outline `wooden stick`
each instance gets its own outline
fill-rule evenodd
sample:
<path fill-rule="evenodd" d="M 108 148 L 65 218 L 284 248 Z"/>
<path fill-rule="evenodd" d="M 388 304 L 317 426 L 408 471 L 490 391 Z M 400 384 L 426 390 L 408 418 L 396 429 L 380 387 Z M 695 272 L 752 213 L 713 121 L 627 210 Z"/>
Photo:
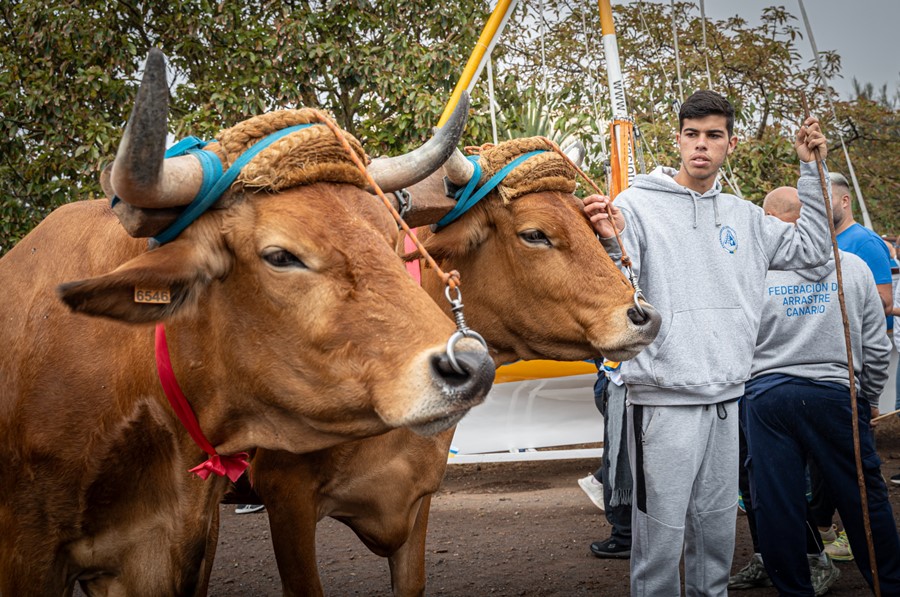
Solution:
<path fill-rule="evenodd" d="M 850 330 L 843 288 L 842 270 L 839 249 L 837 243 L 832 212 L 832 206 L 831 197 L 828 192 L 825 173 L 818 146 L 813 151 L 818 169 L 823 197 L 825 202 L 827 219 L 831 236 L 838 290 L 838 294 L 844 331 L 849 375 L 849 385 L 851 404 L 852 433 L 858 483 L 861 500 L 863 520 L 867 541 L 870 565 L 873 578 L 873 586 L 874 592 L 877 597 L 881 595 L 868 507 L 867 493 L 861 458 L 860 441 L 859 437 L 858 404 L 852 350 Z M 810 116 L 806 94 L 801 91 L 801 101 L 805 120 Z"/>
<path fill-rule="evenodd" d="M 888 418 L 894 415 L 900 414 L 900 409 L 896 410 L 882 414 L 875 418 L 870 421 L 870 424 L 875 423 Z"/>

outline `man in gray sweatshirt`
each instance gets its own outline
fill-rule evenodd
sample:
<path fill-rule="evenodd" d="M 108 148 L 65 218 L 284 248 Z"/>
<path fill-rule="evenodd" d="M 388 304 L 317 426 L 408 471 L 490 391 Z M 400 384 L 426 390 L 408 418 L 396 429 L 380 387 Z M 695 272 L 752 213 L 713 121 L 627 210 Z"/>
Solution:
<path fill-rule="evenodd" d="M 750 379 L 746 385 L 741 417 L 748 447 L 751 494 L 763 563 L 781 596 L 816 596 L 807 563 L 806 514 L 807 508 L 805 467 L 809 457 L 820 467 L 846 529 L 857 565 L 869 584 L 873 586 L 855 463 L 847 357 L 834 258 L 824 265 L 806 270 L 768 272 L 764 293 L 765 300 Z M 900 595 L 900 543 L 869 421 L 888 376 L 891 342 L 884 332 L 884 308 L 870 268 L 859 256 L 840 250 L 843 288 L 850 331 L 856 387 L 858 393 L 859 439 L 878 572 L 882 595 Z"/>
<path fill-rule="evenodd" d="M 734 109 L 724 97 L 709 91 L 697 91 L 681 107 L 677 140 L 682 162 L 678 171 L 660 166 L 652 174 L 640 177 L 612 203 L 606 196 L 594 195 L 585 199 L 585 212 L 612 258 L 622 259 L 612 224 L 619 230 L 641 288 L 664 320 L 656 340 L 637 357 L 622 364 L 622 376 L 627 386 L 629 451 L 634 479 L 632 524 L 631 593 L 639 597 L 680 595 L 679 563 L 683 552 L 687 595 L 725 596 L 733 554 L 738 480 L 738 420 L 736 400 L 744 393 L 744 383 L 749 377 L 763 299 L 761 292 L 768 269 L 797 269 L 818 266 L 828 259 L 829 233 L 814 153 L 817 148 L 824 160 L 827 145 L 816 118 L 808 118 L 798 131 L 795 146 L 802 167 L 798 186 L 804 209 L 796 227 L 765 215 L 757 205 L 721 191 L 716 173 L 738 142 L 733 133 Z"/>

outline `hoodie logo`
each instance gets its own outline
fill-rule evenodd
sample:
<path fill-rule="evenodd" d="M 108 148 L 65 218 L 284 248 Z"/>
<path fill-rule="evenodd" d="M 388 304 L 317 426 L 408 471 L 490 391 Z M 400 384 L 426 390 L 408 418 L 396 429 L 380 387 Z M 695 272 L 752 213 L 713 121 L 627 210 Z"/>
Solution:
<path fill-rule="evenodd" d="M 722 247 L 729 253 L 734 254 L 738 248 L 738 244 L 736 236 L 736 232 L 731 226 L 724 226 L 720 229 L 719 236 L 719 240 Z"/>

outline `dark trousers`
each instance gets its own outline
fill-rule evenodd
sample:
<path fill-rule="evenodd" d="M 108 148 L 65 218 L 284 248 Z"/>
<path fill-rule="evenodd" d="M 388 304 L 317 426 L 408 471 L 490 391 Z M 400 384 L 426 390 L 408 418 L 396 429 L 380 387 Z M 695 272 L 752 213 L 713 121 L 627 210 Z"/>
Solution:
<path fill-rule="evenodd" d="M 830 528 L 833 523 L 835 507 L 831 498 L 830 493 L 823 475 L 816 464 L 811 463 L 809 468 L 812 493 L 811 507 L 814 519 L 817 526 L 823 528 Z"/>
<path fill-rule="evenodd" d="M 739 408 L 741 423 L 739 427 L 739 487 L 755 554 L 760 552 L 758 532 L 756 522 L 756 515 L 753 505 L 752 493 L 750 489 L 750 480 L 749 465 L 750 455 L 747 447 L 746 434 L 744 428 L 744 407 L 743 400 L 739 402 Z M 806 553 L 816 555 L 821 554 L 824 548 L 821 537 L 816 526 L 811 508 L 807 506 L 806 531 Z"/>
<path fill-rule="evenodd" d="M 764 565 L 781 595 L 814 596 L 805 549 L 806 488 L 805 471 L 807 457 L 817 464 L 828 482 L 831 496 L 844 524 L 858 567 L 871 587 L 872 583 L 854 457 L 849 390 L 839 390 L 798 379 L 778 386 L 751 398 L 744 397 L 743 421 L 750 455 L 751 490 Z M 869 406 L 862 400 L 858 408 L 860 443 L 868 501 L 868 506 L 882 595 L 900 596 L 900 542 L 869 423 Z"/>
<path fill-rule="evenodd" d="M 594 387 L 594 397 L 596 406 L 604 418 L 604 448 L 601 467 L 593 473 L 595 478 L 603 484 L 604 500 L 606 505 L 605 512 L 606 521 L 612 526 L 611 538 L 621 545 L 626 546 L 631 546 L 631 504 L 622 504 L 615 506 L 608 506 L 612 500 L 612 484 L 606 475 L 609 468 L 608 450 L 609 442 L 606 423 L 607 417 L 607 401 L 606 388 L 609 381 L 601 371 Z"/>

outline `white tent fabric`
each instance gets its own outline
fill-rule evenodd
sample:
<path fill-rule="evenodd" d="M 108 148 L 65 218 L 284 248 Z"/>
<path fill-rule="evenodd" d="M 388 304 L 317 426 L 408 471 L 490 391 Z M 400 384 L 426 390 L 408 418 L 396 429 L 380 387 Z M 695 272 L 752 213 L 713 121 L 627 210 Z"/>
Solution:
<path fill-rule="evenodd" d="M 593 394 L 594 375 L 569 376 L 498 384 L 494 386 L 485 402 L 472 410 L 458 425 L 453 441 L 449 463 L 455 464 L 555 459 L 596 458 L 598 463 L 603 449 L 573 449 L 572 446 L 602 442 L 603 420 L 594 403 Z M 878 404 L 883 414 L 895 409 L 895 385 L 898 354 L 895 349 L 891 354 L 890 376 Z M 551 450 L 535 451 L 539 448 L 555 448 Z"/>
<path fill-rule="evenodd" d="M 599 457 L 600 450 L 583 450 L 559 449 L 551 453 L 530 451 L 537 448 L 562 447 L 601 442 L 603 434 L 603 419 L 595 405 L 593 397 L 593 386 L 597 375 L 577 375 L 495 384 L 485 402 L 471 410 L 458 425 L 453 441 L 449 462 L 457 463 L 564 458 Z"/>

